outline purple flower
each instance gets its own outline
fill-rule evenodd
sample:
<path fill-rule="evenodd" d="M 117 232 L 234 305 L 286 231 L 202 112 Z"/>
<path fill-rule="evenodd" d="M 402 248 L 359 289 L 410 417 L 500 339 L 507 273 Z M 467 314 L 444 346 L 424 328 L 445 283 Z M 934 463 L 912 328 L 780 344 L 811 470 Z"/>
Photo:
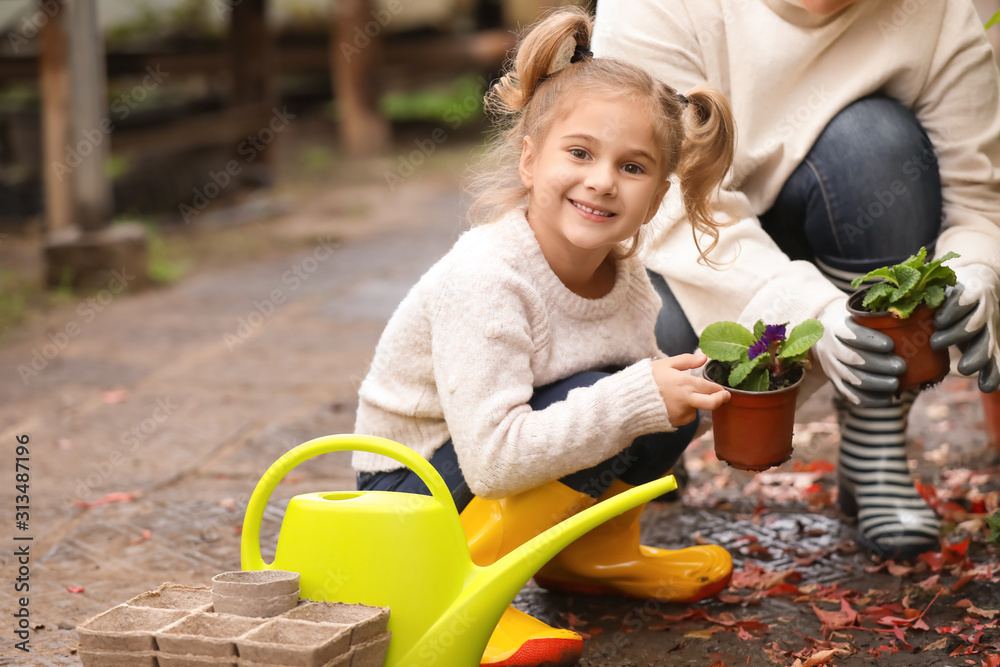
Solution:
<path fill-rule="evenodd" d="M 754 359 L 761 354 L 765 353 L 772 343 L 777 343 L 785 340 L 786 325 L 766 325 L 764 335 L 749 348 L 749 359 Z"/>

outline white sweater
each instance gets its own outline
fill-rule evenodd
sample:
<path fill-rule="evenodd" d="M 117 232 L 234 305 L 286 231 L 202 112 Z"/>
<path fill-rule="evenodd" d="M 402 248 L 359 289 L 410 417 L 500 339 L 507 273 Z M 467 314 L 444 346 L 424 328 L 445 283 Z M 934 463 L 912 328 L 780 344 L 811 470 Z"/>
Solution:
<path fill-rule="evenodd" d="M 722 229 L 720 247 L 710 256 L 718 262 L 739 259 L 720 272 L 677 257 L 696 257 L 691 234 L 675 198 L 665 203 L 653 224 L 658 231 L 644 250 L 645 265 L 665 276 L 697 333 L 713 321 L 737 318 L 743 323 L 798 321 L 818 315 L 826 305 L 843 297 L 809 262 L 791 262 L 761 228 L 756 217 L 771 206 L 788 177 L 802 161 L 828 122 L 842 109 L 859 98 L 879 91 L 913 110 L 935 146 L 942 178 L 944 227 L 935 251 L 939 256 L 952 249 L 962 256 L 948 265 L 985 264 L 1000 272 L 1000 113 L 997 66 L 977 14 L 969 0 L 863 0 L 830 16 L 811 15 L 794 0 L 599 0 L 593 49 L 598 56 L 614 56 L 635 62 L 682 93 L 704 82 L 722 91 L 732 103 L 739 139 L 733 171 L 725 186 L 738 192 L 722 192 L 718 207 L 741 219 L 736 225 Z M 913 164 L 899 164 L 899 180 L 908 185 L 920 156 L 914 155 Z"/>
<path fill-rule="evenodd" d="M 355 432 L 385 437 L 410 447 L 427 459 L 450 437 L 466 480 L 475 495 L 492 499 L 519 492 L 610 459 L 642 434 L 673 430 L 652 374 L 651 359 L 663 356 L 655 344 L 654 325 L 661 303 L 637 257 L 618 262 L 613 291 L 599 299 L 585 299 L 568 290 L 551 270 L 522 211 L 515 211 L 500 221 L 464 232 L 452 249 L 423 276 L 396 309 L 378 343 L 370 371 L 361 386 Z M 589 387 L 574 389 L 565 400 L 534 412 L 528 404 L 536 388 L 572 375 L 613 365 L 627 367 Z M 401 464 L 379 455 L 355 451 L 352 465 L 360 471 L 393 470 Z"/>

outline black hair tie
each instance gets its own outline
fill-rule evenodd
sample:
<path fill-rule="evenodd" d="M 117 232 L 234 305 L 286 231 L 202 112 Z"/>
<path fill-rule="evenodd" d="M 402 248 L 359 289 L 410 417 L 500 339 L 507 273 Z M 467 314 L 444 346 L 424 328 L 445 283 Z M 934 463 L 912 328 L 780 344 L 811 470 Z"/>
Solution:
<path fill-rule="evenodd" d="M 589 45 L 576 44 L 573 55 L 570 60 L 570 63 L 575 63 L 587 58 L 592 58 L 594 54 L 589 49 Z"/>
<path fill-rule="evenodd" d="M 689 101 L 687 97 L 681 93 L 677 93 L 677 97 L 680 102 L 685 106 L 689 106 Z"/>

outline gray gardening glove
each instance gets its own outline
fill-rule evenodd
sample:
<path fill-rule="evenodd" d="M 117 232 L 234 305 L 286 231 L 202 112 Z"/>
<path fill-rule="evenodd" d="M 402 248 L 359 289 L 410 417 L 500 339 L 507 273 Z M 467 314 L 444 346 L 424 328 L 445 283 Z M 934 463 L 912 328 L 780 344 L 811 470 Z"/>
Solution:
<path fill-rule="evenodd" d="M 1000 355 L 997 348 L 997 327 L 1000 310 L 997 305 L 1000 292 L 1000 279 L 994 270 L 984 265 L 975 264 L 956 268 L 956 285 L 950 288 L 944 302 L 935 314 L 935 324 L 937 331 L 930 337 L 931 348 L 942 349 L 955 344 L 963 354 L 956 369 L 965 376 L 979 372 L 978 384 L 981 391 L 988 392 L 996 391 L 1000 385 Z"/>
<path fill-rule="evenodd" d="M 846 312 L 846 297 L 830 304 L 818 318 L 825 327 L 824 337 L 813 346 L 813 353 L 826 375 L 847 400 L 864 407 L 886 407 L 892 404 L 899 385 L 899 377 L 906 369 L 906 362 L 893 354 L 894 344 L 891 338 L 854 322 Z"/>

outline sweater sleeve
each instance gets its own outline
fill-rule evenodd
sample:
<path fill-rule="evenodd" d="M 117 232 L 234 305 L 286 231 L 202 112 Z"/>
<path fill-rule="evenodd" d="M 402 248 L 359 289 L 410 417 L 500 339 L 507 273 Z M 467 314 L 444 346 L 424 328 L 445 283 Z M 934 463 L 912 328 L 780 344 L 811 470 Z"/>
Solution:
<path fill-rule="evenodd" d="M 962 255 L 948 264 L 954 267 L 978 263 L 1000 270 L 1000 77 L 991 47 L 971 3 L 948 2 L 926 82 L 915 105 L 914 111 L 934 145 L 942 182 L 944 227 L 936 249 L 938 256 L 950 250 Z"/>
<path fill-rule="evenodd" d="M 532 299 L 532 291 L 514 279 L 488 281 L 453 274 L 433 316 L 432 352 L 435 379 L 443 411 L 463 474 L 475 494 L 489 499 L 511 495 L 599 463 L 614 456 L 642 434 L 673 429 L 654 380 L 650 360 L 642 360 L 587 387 L 575 389 L 564 400 L 536 412 L 528 403 L 534 392 L 531 360 L 538 345 L 545 345 L 545 332 L 533 331 L 544 311 L 541 303 Z"/>

